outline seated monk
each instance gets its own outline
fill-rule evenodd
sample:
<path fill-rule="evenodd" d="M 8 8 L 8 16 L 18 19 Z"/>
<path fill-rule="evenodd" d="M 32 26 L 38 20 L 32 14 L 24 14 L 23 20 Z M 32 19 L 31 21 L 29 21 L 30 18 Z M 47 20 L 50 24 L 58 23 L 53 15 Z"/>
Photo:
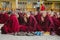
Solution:
<path fill-rule="evenodd" d="M 54 24 L 54 29 L 56 34 L 59 35 L 60 35 L 60 30 L 59 32 L 60 28 L 60 22 L 56 16 L 58 15 L 55 15 L 53 16 L 52 17 Z"/>
<path fill-rule="evenodd" d="M 0 23 L 3 24 L 6 22 L 7 22 L 7 21 L 9 17 L 7 12 L 1 12 L 0 15 Z"/>
<path fill-rule="evenodd" d="M 2 33 L 4 31 L 6 34 L 11 33 L 17 34 L 19 31 L 20 27 L 16 14 L 11 14 L 9 11 L 9 19 L 1 29 L 3 30 Z"/>
<path fill-rule="evenodd" d="M 20 21 L 19 19 L 20 27 L 20 31 L 27 32 L 27 22 L 28 18 L 27 20 L 27 15 L 28 14 L 24 13 L 22 18 L 22 16 L 19 16 Z"/>
<path fill-rule="evenodd" d="M 34 14 L 29 14 L 28 17 L 28 23 L 27 21 L 28 25 L 28 32 L 32 32 L 36 31 L 37 23 L 37 22 L 34 16 L 32 15 Z"/>
<path fill-rule="evenodd" d="M 38 22 L 42 29 L 42 31 L 46 32 L 50 32 L 50 29 L 54 27 L 52 27 L 53 25 L 53 23 L 50 17 L 48 16 L 50 15 L 46 15 L 48 14 L 44 11 L 41 15 L 40 18 L 39 22 Z"/>

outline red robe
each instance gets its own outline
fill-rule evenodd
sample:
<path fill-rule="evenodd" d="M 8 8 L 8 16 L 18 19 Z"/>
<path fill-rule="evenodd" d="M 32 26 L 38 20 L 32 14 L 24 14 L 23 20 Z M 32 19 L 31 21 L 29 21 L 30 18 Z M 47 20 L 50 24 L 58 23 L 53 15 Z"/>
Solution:
<path fill-rule="evenodd" d="M 41 11 L 44 11 L 45 10 L 45 6 L 43 4 L 41 7 Z"/>
<path fill-rule="evenodd" d="M 25 23 L 24 18 L 22 13 L 19 13 L 19 18 L 18 18 L 20 26 L 20 31 L 28 32 L 27 31 L 27 23 Z"/>
<path fill-rule="evenodd" d="M 20 26 L 22 23 L 23 25 L 24 19 L 23 18 L 23 14 L 21 13 L 19 13 L 19 18 L 18 18 Z"/>
<path fill-rule="evenodd" d="M 5 14 L 0 14 L 0 23 L 3 23 L 4 25 L 5 21 L 6 23 L 9 17 L 7 13 L 3 13 Z"/>
<path fill-rule="evenodd" d="M 58 18 L 57 18 L 59 21 L 60 22 L 60 17 Z"/>
<path fill-rule="evenodd" d="M 39 12 L 36 16 L 35 14 L 35 17 L 37 21 L 37 25 L 36 30 L 38 29 L 38 31 L 42 31 L 41 25 L 39 25 L 40 23 L 41 18 L 41 14 Z"/>
<path fill-rule="evenodd" d="M 41 31 L 50 31 L 51 28 L 53 28 L 53 22 L 51 18 L 50 18 L 48 14 L 44 19 L 44 22 L 42 22 L 41 17 L 42 16 L 38 14 L 36 17 L 38 24 L 40 27 Z"/>
<path fill-rule="evenodd" d="M 0 14 L 0 23 L 3 23 L 3 14 Z"/>
<path fill-rule="evenodd" d="M 37 22 L 34 16 L 32 15 L 31 14 L 28 20 L 28 31 L 31 32 L 35 31 L 36 25 L 37 27 Z"/>
<path fill-rule="evenodd" d="M 2 14 L 5 16 L 2 17 L 4 17 L 3 21 L 4 19 L 4 23 L 8 21 L 9 17 L 7 13 Z"/>
<path fill-rule="evenodd" d="M 54 31 L 54 24 L 53 19 L 49 16 L 51 15 L 47 15 L 45 19 L 45 26 L 47 29 L 45 30 L 50 32 L 52 28 L 52 31 Z"/>
<path fill-rule="evenodd" d="M 12 28 L 13 32 L 19 32 L 20 28 L 20 26 L 17 18 L 15 14 L 12 14 L 10 17 L 10 21 L 12 21 Z"/>
<path fill-rule="evenodd" d="M 1 32 L 10 33 L 15 32 L 13 33 L 18 32 L 19 32 L 20 26 L 17 18 L 15 14 L 12 14 L 9 18 L 9 19 L 1 29 L 4 30 Z"/>
<path fill-rule="evenodd" d="M 59 35 L 60 35 L 60 23 L 58 19 L 54 17 L 52 17 L 55 27 L 54 28 L 56 34 Z"/>

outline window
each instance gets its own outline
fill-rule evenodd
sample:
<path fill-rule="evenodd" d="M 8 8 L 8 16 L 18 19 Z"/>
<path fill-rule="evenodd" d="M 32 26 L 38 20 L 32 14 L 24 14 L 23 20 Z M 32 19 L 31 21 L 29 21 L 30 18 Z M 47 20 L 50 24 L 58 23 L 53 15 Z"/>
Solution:
<path fill-rule="evenodd" d="M 56 9 L 60 9 L 60 3 L 55 3 L 55 7 Z"/>
<path fill-rule="evenodd" d="M 19 9 L 24 10 L 26 7 L 27 2 L 23 1 L 24 2 L 21 1 L 19 2 L 18 3 L 18 8 L 21 8 Z"/>
<path fill-rule="evenodd" d="M 2 8 L 11 8 L 12 6 L 12 4 L 11 3 L 7 1 L 3 1 L 2 4 Z"/>

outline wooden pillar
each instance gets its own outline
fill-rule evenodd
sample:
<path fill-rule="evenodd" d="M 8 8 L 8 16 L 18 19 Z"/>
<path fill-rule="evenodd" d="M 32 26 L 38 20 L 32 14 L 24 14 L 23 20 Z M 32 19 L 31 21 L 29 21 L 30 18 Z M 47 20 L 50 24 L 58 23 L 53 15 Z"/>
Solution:
<path fill-rule="evenodd" d="M 16 8 L 18 8 L 18 0 L 16 0 Z"/>
<path fill-rule="evenodd" d="M 0 0 L 0 7 L 2 10 L 2 2 Z"/>
<path fill-rule="evenodd" d="M 53 1 L 52 6 L 53 11 L 54 9 L 55 3 Z"/>
<path fill-rule="evenodd" d="M 12 9 L 15 10 L 16 8 L 16 0 L 11 0 L 12 5 Z"/>

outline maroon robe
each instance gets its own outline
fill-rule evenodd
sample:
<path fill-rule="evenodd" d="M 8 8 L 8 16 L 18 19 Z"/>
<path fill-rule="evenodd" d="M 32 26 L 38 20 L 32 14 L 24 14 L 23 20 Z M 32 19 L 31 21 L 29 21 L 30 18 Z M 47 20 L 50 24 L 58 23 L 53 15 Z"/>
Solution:
<path fill-rule="evenodd" d="M 10 17 L 11 22 L 12 20 L 12 28 L 13 32 L 19 32 L 20 28 L 20 26 L 17 18 L 15 14 L 12 14 Z"/>
<path fill-rule="evenodd" d="M 18 18 L 20 26 L 21 25 L 22 25 L 24 21 L 23 16 L 23 14 L 21 13 L 19 13 L 19 18 Z"/>
<path fill-rule="evenodd" d="M 58 18 L 57 18 L 59 21 L 60 22 L 60 17 Z"/>
<path fill-rule="evenodd" d="M 56 34 L 59 35 L 60 35 L 60 23 L 58 19 L 54 17 L 52 17 L 55 27 L 54 28 Z"/>
<path fill-rule="evenodd" d="M 15 14 L 12 14 L 9 18 L 9 19 L 1 29 L 4 30 L 1 32 L 10 33 L 15 32 L 13 33 L 18 32 L 19 32 L 20 26 L 17 18 Z"/>
<path fill-rule="evenodd" d="M 27 24 L 24 20 L 23 14 L 21 13 L 19 13 L 19 18 L 18 18 L 20 26 L 20 31 L 28 32 L 27 31 Z"/>
<path fill-rule="evenodd" d="M 35 29 L 37 25 L 37 22 L 34 16 L 32 15 L 31 14 L 28 20 L 28 31 L 31 32 L 35 31 L 37 29 Z"/>
<path fill-rule="evenodd" d="M 49 31 L 54 31 L 54 24 L 53 19 L 49 16 L 51 15 L 47 15 L 45 19 L 45 27 L 47 28 L 46 31 L 51 32 Z"/>
<path fill-rule="evenodd" d="M 0 23 L 3 23 L 4 25 L 5 21 L 6 23 L 9 17 L 7 13 L 3 13 L 5 14 L 0 14 Z"/>
<path fill-rule="evenodd" d="M 40 26 L 41 31 L 50 31 L 51 28 L 53 28 L 53 22 L 51 18 L 50 18 L 48 14 L 44 19 L 44 23 L 41 19 L 41 15 L 39 13 L 36 17 L 36 18 L 38 22 L 39 27 Z"/>
<path fill-rule="evenodd" d="M 35 15 L 35 17 L 37 21 L 37 26 L 36 29 L 37 31 L 42 31 L 41 25 L 39 25 L 40 24 L 40 20 L 41 20 L 41 14 L 39 13 L 37 15 Z M 38 29 L 38 30 L 37 30 Z"/>
<path fill-rule="evenodd" d="M 0 23 L 3 23 L 3 14 L 0 14 Z"/>
<path fill-rule="evenodd" d="M 7 22 L 9 18 L 8 13 L 5 13 L 3 14 L 4 16 L 3 15 L 4 19 L 3 18 L 4 22 L 3 23 Z"/>

